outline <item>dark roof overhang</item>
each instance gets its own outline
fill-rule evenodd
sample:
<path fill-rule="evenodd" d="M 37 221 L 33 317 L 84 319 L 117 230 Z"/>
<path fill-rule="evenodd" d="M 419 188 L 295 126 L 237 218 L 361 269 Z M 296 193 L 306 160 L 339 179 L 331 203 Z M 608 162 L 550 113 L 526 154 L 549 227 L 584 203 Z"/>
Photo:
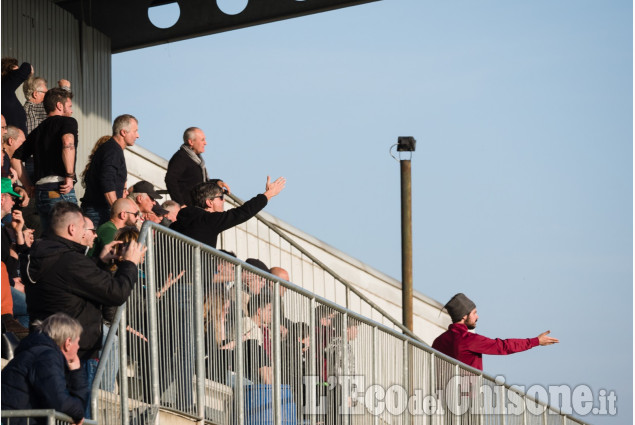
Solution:
<path fill-rule="evenodd" d="M 79 20 L 107 35 L 112 41 L 112 52 L 114 53 L 162 44 L 281 20 L 372 2 L 376 0 L 249 0 L 244 10 L 234 15 L 225 14 L 218 6 L 216 0 L 51 0 L 56 4 L 70 12 Z M 177 22 L 171 27 L 166 29 L 158 28 L 149 20 L 148 8 L 177 2 L 181 13 Z"/>

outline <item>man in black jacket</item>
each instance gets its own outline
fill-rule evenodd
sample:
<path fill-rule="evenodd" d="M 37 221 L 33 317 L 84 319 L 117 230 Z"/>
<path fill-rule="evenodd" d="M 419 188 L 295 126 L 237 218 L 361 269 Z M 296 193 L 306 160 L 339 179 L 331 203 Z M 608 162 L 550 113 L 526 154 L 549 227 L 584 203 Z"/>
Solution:
<path fill-rule="evenodd" d="M 139 136 L 138 131 L 138 121 L 133 115 L 125 114 L 115 118 L 112 128 L 112 137 L 98 148 L 89 159 L 90 163 L 86 169 L 84 179 L 86 190 L 82 202 L 82 210 L 93 222 L 96 229 L 109 220 L 111 207 L 116 200 L 123 197 L 123 193 L 127 177 L 127 169 L 124 154 L 126 148 L 134 145 Z"/>
<path fill-rule="evenodd" d="M 223 231 L 249 220 L 265 207 L 270 199 L 278 194 L 285 187 L 286 181 L 282 176 L 272 183 L 268 175 L 265 192 L 254 197 L 239 207 L 224 211 L 224 189 L 219 186 L 216 181 L 212 180 L 200 184 L 193 189 L 192 194 L 195 206 L 181 209 L 177 217 L 177 221 L 170 226 L 174 230 L 215 248 L 219 234 Z"/>
<path fill-rule="evenodd" d="M 51 232 L 46 237 L 35 242 L 31 249 L 28 265 L 25 271 L 27 277 L 26 290 L 28 310 L 31 322 L 44 319 L 53 314 L 62 311 L 79 321 L 84 330 L 79 349 L 79 357 L 87 371 L 88 379 L 91 383 L 102 339 L 102 319 L 101 306 L 119 306 L 127 300 L 138 278 L 137 267 L 145 250 L 136 241 L 132 241 L 123 255 L 123 259 L 114 275 L 108 271 L 97 266 L 92 259 L 84 255 L 86 247 L 81 244 L 86 228 L 81 210 L 77 205 L 67 202 L 59 202 L 53 207 L 51 215 Z M 103 264 L 110 259 L 114 242 L 105 246 L 99 258 Z"/>
<path fill-rule="evenodd" d="M 177 202 L 181 205 L 193 205 L 191 196 L 191 192 L 196 185 L 208 181 L 209 177 L 202 155 L 207 144 L 204 132 L 200 128 L 194 127 L 187 128 L 183 135 L 183 144 L 180 148 L 172 157 L 169 162 L 165 178 L 166 186 L 171 199 Z M 229 187 L 220 180 L 216 180 L 219 186 L 224 187 L 229 193 Z"/>
<path fill-rule="evenodd" d="M 85 375 L 77 355 L 82 328 L 78 321 L 63 313 L 56 313 L 42 322 L 35 331 L 22 341 L 16 350 L 14 359 L 2 370 L 2 410 L 52 409 L 70 416 L 79 424 L 83 419 L 89 392 Z M 29 422 L 26 418 L 11 419 L 11 424 L 20 425 Z M 46 418 L 40 418 L 28 423 L 47 424 Z"/>

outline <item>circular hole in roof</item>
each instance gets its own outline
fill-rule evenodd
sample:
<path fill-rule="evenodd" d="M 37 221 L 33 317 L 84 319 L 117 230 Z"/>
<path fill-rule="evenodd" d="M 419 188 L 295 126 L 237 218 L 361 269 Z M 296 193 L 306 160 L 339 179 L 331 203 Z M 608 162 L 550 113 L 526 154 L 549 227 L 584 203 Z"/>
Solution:
<path fill-rule="evenodd" d="M 249 0 L 216 0 L 219 8 L 222 12 L 228 15 L 236 15 L 240 13 L 245 9 L 247 5 Z"/>
<path fill-rule="evenodd" d="M 156 27 L 162 29 L 170 28 L 175 25 L 180 17 L 180 8 L 177 1 L 169 0 L 154 0 L 148 9 L 148 16 L 152 24 Z"/>

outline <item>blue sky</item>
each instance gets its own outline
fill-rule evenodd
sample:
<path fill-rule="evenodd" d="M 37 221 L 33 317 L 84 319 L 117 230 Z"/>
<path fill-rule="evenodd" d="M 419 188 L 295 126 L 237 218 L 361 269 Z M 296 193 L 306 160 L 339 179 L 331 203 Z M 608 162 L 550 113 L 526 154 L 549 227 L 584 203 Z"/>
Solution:
<path fill-rule="evenodd" d="M 287 189 L 266 207 L 270 213 L 390 275 L 400 278 L 399 167 L 387 152 L 400 135 L 414 136 L 418 143 L 412 162 L 415 289 L 444 303 L 456 292 L 464 292 L 476 301 L 480 316 L 477 332 L 492 337 L 532 337 L 549 328 L 562 344 L 510 356 L 484 358 L 485 371 L 521 385 L 588 384 L 596 395 L 600 389 L 617 391 L 617 418 L 586 417 L 590 423 L 632 423 L 633 331 L 633 173 L 633 14 L 631 1 L 473 1 L 385 0 L 379 2 L 121 54 L 113 56 L 113 116 L 129 112 L 140 118 L 140 145 L 168 159 L 179 146 L 183 129 L 194 124 L 207 133 L 208 145 L 204 155 L 211 175 L 224 178 L 243 200 L 263 190 L 266 175 L 287 177 Z"/>

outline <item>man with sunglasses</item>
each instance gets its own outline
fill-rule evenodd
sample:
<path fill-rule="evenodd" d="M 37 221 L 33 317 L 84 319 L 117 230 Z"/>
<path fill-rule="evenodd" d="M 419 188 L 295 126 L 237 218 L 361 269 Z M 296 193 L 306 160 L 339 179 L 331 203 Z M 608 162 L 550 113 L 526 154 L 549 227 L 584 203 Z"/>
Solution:
<path fill-rule="evenodd" d="M 106 245 L 114 240 L 114 236 L 118 229 L 128 226 L 136 226 L 141 214 L 136 203 L 130 199 L 126 198 L 120 198 L 115 201 L 112 206 L 110 220 L 101 225 L 97 230 L 97 237 L 94 242 L 94 246 L 88 253 L 89 256 L 98 256 L 105 245 Z"/>
<path fill-rule="evenodd" d="M 264 193 L 257 195 L 239 207 L 224 211 L 224 205 L 225 189 L 219 186 L 217 180 L 211 180 L 197 185 L 192 191 L 193 207 L 184 208 L 179 211 L 176 222 L 171 225 L 172 229 L 212 247 L 216 247 L 218 235 L 223 231 L 249 220 L 265 207 L 270 199 L 278 194 L 285 187 L 286 179 L 282 177 L 272 182 L 267 175 L 266 189 Z"/>

